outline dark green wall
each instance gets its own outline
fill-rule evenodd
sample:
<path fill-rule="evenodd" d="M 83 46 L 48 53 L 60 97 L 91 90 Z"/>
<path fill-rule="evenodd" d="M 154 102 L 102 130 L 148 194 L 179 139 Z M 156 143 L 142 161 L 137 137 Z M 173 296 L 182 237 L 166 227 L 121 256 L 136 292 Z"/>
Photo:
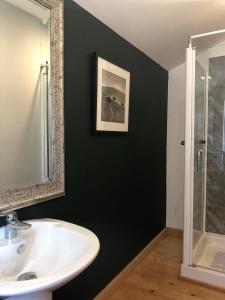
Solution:
<path fill-rule="evenodd" d="M 65 0 L 65 120 L 66 178 L 66 197 L 20 210 L 19 214 L 22 219 L 50 217 L 62 219 L 87 227 L 96 233 L 100 240 L 101 248 L 99 255 L 92 265 L 78 277 L 64 287 L 54 293 L 54 299 L 67 299 L 90 300 L 165 226 L 166 192 L 166 134 L 167 112 L 167 95 L 168 73 L 162 68 L 99 21 L 70 0 Z M 93 51 L 131 72 L 130 113 L 129 131 L 126 135 L 114 134 L 97 135 L 91 133 L 91 112 L 94 102 L 93 87 L 93 70 L 92 57 Z"/>

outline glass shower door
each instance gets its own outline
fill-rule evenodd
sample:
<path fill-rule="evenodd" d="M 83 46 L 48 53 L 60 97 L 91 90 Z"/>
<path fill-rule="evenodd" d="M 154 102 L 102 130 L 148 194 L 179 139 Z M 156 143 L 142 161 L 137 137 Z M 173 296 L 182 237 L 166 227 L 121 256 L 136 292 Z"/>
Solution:
<path fill-rule="evenodd" d="M 192 265 L 206 269 L 215 271 L 225 273 L 225 188 L 225 166 L 224 162 L 225 156 L 225 70 L 225 61 L 225 45 L 212 48 L 198 55 L 195 65 L 195 80 L 193 117 L 194 121 L 193 132 L 192 136 L 194 141 L 192 149 L 193 156 L 192 159 L 194 172 L 192 172 L 193 176 L 193 203 L 192 207 L 193 233 L 192 258 Z"/>
<path fill-rule="evenodd" d="M 183 259 L 181 269 L 181 276 L 187 278 L 219 287 L 224 289 L 225 277 L 225 42 L 225 29 L 192 36 L 189 41 L 189 46 L 186 50 L 186 108 L 185 131 L 185 167 L 184 204 L 184 228 L 183 251 Z M 224 36 L 215 37 L 215 35 L 224 33 Z"/>
<path fill-rule="evenodd" d="M 204 230 L 204 215 L 205 211 L 204 207 L 205 191 L 205 152 L 206 144 L 205 135 L 205 131 L 206 91 L 206 72 L 203 67 L 200 63 L 197 57 L 195 67 L 195 103 L 194 126 L 194 176 L 193 193 L 194 191 L 193 200 L 193 248 L 200 238 L 202 233 Z"/>

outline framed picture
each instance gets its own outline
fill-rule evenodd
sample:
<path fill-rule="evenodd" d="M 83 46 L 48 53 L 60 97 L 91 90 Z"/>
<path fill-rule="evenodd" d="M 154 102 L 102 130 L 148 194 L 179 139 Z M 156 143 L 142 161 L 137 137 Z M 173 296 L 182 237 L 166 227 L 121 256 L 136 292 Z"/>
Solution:
<path fill-rule="evenodd" d="M 128 132 L 129 103 L 130 77 L 130 72 L 116 65 L 109 62 L 101 57 L 97 56 L 97 92 L 96 99 L 97 97 L 96 110 L 96 131 L 107 131 Z"/>

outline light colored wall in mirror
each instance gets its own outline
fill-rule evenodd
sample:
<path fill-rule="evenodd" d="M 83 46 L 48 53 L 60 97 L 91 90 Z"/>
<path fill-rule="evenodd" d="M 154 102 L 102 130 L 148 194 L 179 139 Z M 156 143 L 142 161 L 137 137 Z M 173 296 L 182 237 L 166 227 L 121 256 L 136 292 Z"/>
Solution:
<path fill-rule="evenodd" d="M 183 229 L 183 221 L 184 181 L 184 146 L 180 146 L 180 142 L 183 138 L 184 140 L 185 126 L 185 64 L 182 64 L 169 72 L 168 100 L 167 143 L 167 212 L 166 223 L 168 227 L 178 228 Z M 225 47 L 224 42 L 222 47 L 217 47 L 207 50 L 201 58 L 201 63 L 205 68 L 209 57 L 224 55 Z"/>
<path fill-rule="evenodd" d="M 40 64 L 49 59 L 49 32 L 48 27 L 41 24 L 40 20 L 25 12 L 3 1 L 0 1 L 0 55 L 1 59 L 0 78 L 0 145 L 0 189 L 21 186 L 45 181 L 44 166 L 43 161 L 45 160 L 43 131 L 44 107 L 43 89 L 40 88 L 40 81 L 44 79 L 40 75 Z M 42 96 L 40 102 L 40 95 Z"/>

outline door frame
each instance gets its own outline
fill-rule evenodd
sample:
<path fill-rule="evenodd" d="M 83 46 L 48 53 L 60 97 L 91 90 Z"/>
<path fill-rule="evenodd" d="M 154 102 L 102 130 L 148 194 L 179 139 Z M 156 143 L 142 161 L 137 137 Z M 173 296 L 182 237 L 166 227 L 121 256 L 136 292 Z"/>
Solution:
<path fill-rule="evenodd" d="M 196 50 L 191 47 L 186 49 L 186 106 L 185 129 L 185 171 L 184 194 L 184 224 L 183 247 L 183 264 L 188 265 L 192 265 L 193 239 L 193 191 L 194 187 L 193 183 L 194 177 L 194 120 L 195 80 L 195 66 Z"/>

